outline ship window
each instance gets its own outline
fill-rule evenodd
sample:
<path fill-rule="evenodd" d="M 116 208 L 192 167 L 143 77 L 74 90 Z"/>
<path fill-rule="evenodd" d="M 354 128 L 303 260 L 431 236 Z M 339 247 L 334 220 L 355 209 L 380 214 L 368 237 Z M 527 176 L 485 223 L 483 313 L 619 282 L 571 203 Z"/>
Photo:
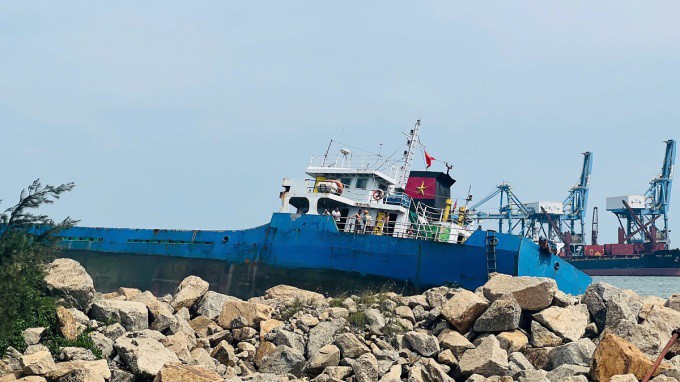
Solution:
<path fill-rule="evenodd" d="M 363 178 L 362 180 L 361 178 L 357 180 L 356 187 L 358 189 L 366 189 L 367 185 L 368 179 Z"/>
<path fill-rule="evenodd" d="M 387 186 L 381 183 L 379 185 L 379 189 L 383 191 L 387 191 Z"/>
<path fill-rule="evenodd" d="M 351 186 L 351 178 L 341 178 L 341 183 L 346 186 Z"/>
<path fill-rule="evenodd" d="M 560 264 L 559 262 L 555 262 L 554 267 L 555 270 L 558 270 L 560 268 Z"/>
<path fill-rule="evenodd" d="M 223 243 L 227 243 L 229 240 L 229 236 L 227 235 L 225 235 L 222 240 Z"/>

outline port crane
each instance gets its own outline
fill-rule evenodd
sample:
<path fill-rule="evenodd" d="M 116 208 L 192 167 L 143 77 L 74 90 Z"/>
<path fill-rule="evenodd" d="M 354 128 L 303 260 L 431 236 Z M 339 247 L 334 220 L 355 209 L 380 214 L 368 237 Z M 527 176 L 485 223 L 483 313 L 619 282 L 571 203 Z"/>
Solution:
<path fill-rule="evenodd" d="M 607 210 L 615 214 L 620 224 L 618 238 L 619 244 L 651 243 L 654 247 L 657 243 L 667 248 L 669 241 L 668 213 L 671 197 L 672 179 L 676 153 L 676 141 L 667 139 L 665 153 L 660 174 L 650 181 L 650 186 L 644 195 L 632 195 L 606 198 Z M 656 223 L 659 219 L 661 224 Z"/>
<path fill-rule="evenodd" d="M 512 190 L 511 185 L 505 182 L 496 187 L 494 191 L 467 209 L 469 213 L 469 218 L 479 223 L 483 220 L 498 220 L 498 232 L 512 234 L 525 235 L 529 213 L 524 203 L 522 203 Z M 479 211 L 479 208 L 496 197 L 499 199 L 499 207 L 498 212 L 490 213 Z"/>

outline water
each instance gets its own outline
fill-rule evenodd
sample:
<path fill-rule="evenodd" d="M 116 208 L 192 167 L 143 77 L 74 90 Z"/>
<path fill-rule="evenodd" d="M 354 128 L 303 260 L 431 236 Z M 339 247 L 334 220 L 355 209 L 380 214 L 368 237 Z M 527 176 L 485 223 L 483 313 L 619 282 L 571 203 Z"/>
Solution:
<path fill-rule="evenodd" d="M 675 293 L 680 293 L 680 277 L 664 276 L 593 276 L 593 282 L 605 282 L 623 289 L 630 289 L 643 296 L 651 295 L 666 298 Z"/>

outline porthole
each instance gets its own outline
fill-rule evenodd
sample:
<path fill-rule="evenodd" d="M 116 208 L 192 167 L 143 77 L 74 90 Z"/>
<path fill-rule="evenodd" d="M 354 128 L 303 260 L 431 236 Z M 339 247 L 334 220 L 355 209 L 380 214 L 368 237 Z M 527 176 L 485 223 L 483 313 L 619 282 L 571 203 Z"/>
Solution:
<path fill-rule="evenodd" d="M 227 243 L 229 241 L 229 237 L 230 236 L 226 235 L 222 238 L 222 242 L 225 243 Z"/>
<path fill-rule="evenodd" d="M 559 262 L 555 262 L 554 267 L 555 270 L 558 270 L 560 266 L 560 263 Z"/>

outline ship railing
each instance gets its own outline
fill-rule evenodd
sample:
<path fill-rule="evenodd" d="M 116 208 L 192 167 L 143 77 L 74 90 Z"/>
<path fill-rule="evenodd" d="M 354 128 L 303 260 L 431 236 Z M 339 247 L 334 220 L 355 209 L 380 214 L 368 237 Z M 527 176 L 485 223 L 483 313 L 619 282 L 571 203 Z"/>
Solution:
<path fill-rule="evenodd" d="M 357 203 L 368 204 L 368 206 L 385 204 L 394 205 L 399 205 L 405 208 L 409 208 L 411 206 L 412 200 L 406 193 L 387 193 L 383 192 L 383 197 L 377 200 L 374 196 L 374 190 L 359 188 L 343 185 L 342 190 L 336 190 L 327 193 L 346 198 Z M 317 182 L 312 179 L 305 179 L 308 194 L 309 193 L 320 193 L 317 187 Z"/>
<path fill-rule="evenodd" d="M 324 156 L 312 155 L 308 167 L 319 168 L 345 169 L 352 170 L 379 171 L 386 175 L 390 176 L 391 178 L 396 179 L 402 169 L 402 164 L 379 155 L 353 155 Z"/>
<path fill-rule="evenodd" d="M 378 221 L 372 220 L 367 226 L 362 218 L 358 220 L 354 217 L 341 217 L 336 223 L 340 231 L 348 233 L 381 236 L 387 236 L 428 241 L 445 242 L 461 242 L 461 238 L 458 237 L 458 231 L 463 230 L 457 226 L 455 232 L 448 227 L 436 224 L 412 222 L 407 223 L 388 221 Z M 466 238 L 470 235 L 465 235 Z"/>

